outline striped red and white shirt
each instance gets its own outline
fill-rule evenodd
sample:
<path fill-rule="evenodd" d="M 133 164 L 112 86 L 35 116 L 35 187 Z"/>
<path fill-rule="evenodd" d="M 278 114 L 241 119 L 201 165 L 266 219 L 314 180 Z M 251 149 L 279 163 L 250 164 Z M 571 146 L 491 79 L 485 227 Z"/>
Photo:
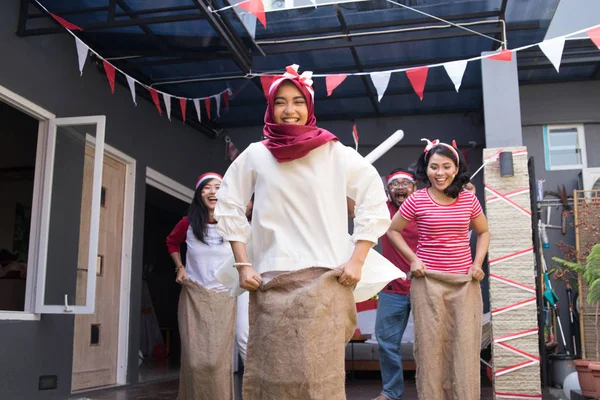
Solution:
<path fill-rule="evenodd" d="M 482 212 L 481 206 L 474 194 L 464 189 L 453 204 L 446 205 L 436 203 L 430 195 L 427 189 L 421 189 L 404 201 L 398 212 L 408 221 L 416 221 L 419 237 L 416 254 L 419 259 L 424 262 L 428 270 L 460 274 L 467 274 L 472 264 L 472 260 L 468 234 L 470 221 L 478 217 Z"/>

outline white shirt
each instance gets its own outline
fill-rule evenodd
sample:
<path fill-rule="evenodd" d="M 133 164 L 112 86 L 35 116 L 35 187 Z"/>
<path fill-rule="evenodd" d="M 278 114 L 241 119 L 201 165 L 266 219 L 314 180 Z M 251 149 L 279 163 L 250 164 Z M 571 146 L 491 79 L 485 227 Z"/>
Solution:
<path fill-rule="evenodd" d="M 228 288 L 218 281 L 215 277 L 215 273 L 222 264 L 224 260 L 228 259 L 232 254 L 231 246 L 222 239 L 217 232 L 215 224 L 207 224 L 207 231 L 205 238 L 206 244 L 197 239 L 193 232 L 191 224 L 187 229 L 186 242 L 187 248 L 185 268 L 189 278 L 207 289 L 219 292 L 228 290 Z"/>
<path fill-rule="evenodd" d="M 354 150 L 336 141 L 331 141 L 313 150 L 302 158 L 280 164 L 262 143 L 253 143 L 235 160 L 226 173 L 217 194 L 218 200 L 214 215 L 217 222 L 217 232 L 227 241 L 252 242 L 249 256 L 253 261 L 253 268 L 259 273 L 274 271 L 293 271 L 314 266 L 336 268 L 347 261 L 352 250 L 348 241 L 347 210 L 346 196 L 356 201 L 353 241 L 366 240 L 375 243 L 388 229 L 390 221 L 383 184 L 375 168 Z M 255 193 L 252 226 L 248 223 L 245 213 L 246 205 Z"/>

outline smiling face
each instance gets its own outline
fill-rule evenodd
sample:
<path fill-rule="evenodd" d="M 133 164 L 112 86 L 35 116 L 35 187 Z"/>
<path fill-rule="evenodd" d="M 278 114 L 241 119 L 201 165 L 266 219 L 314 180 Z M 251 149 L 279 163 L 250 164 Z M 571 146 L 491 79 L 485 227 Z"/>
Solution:
<path fill-rule="evenodd" d="M 284 81 L 278 88 L 274 99 L 273 114 L 273 118 L 276 124 L 306 125 L 308 118 L 308 105 L 302 93 L 292 82 Z"/>
<path fill-rule="evenodd" d="M 452 159 L 437 153 L 433 153 L 429 159 L 427 169 L 427 177 L 431 183 L 431 187 L 437 191 L 442 192 L 449 186 L 451 185 L 458 170 L 458 169 L 455 163 Z"/>
<path fill-rule="evenodd" d="M 205 204 L 209 211 L 213 212 L 216 206 L 217 200 L 216 194 L 220 187 L 221 182 L 217 179 L 212 179 L 202 186 L 201 192 L 202 200 L 204 204 Z"/>

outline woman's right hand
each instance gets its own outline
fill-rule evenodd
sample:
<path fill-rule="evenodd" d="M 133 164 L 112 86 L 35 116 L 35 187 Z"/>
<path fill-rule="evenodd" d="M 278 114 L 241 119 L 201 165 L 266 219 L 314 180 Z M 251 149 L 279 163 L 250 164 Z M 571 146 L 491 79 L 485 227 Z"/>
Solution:
<path fill-rule="evenodd" d="M 238 268 L 240 287 L 246 290 L 257 290 L 262 283 L 262 277 L 250 266 L 240 266 Z"/>
<path fill-rule="evenodd" d="M 181 284 L 186 280 L 188 279 L 187 273 L 184 266 L 180 266 L 177 271 L 176 282 L 180 284 Z"/>
<path fill-rule="evenodd" d="M 411 262 L 410 267 L 411 273 L 413 277 L 422 277 L 425 275 L 425 271 L 427 268 L 425 264 L 420 259 L 416 258 L 415 260 Z"/>

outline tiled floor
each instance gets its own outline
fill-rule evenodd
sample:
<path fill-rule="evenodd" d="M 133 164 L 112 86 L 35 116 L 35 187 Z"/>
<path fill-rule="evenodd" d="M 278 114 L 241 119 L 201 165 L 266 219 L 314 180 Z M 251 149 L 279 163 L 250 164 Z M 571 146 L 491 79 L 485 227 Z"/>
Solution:
<path fill-rule="evenodd" d="M 72 400 L 78 399 L 97 400 L 174 400 L 177 398 L 178 386 L 178 380 L 171 380 L 158 382 L 141 384 L 117 389 L 112 389 L 90 393 L 83 395 L 73 397 Z M 355 380 L 348 380 L 346 387 L 347 389 L 347 400 L 370 400 L 378 395 L 381 389 L 381 381 L 376 374 L 363 374 L 357 373 Z M 404 399 L 409 400 L 417 399 L 415 383 L 414 377 L 407 377 L 405 393 Z M 482 384 L 482 400 L 492 400 L 492 387 L 487 381 Z M 236 373 L 236 399 L 240 400 L 241 377 Z M 550 400 L 559 398 L 546 393 L 543 398 Z"/>

